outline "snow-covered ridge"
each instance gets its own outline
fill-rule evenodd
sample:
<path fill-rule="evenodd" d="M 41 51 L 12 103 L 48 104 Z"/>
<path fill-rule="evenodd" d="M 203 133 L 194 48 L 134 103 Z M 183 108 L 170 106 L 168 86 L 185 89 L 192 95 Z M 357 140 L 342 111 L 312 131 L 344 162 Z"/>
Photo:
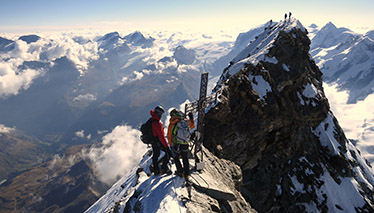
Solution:
<path fill-rule="evenodd" d="M 251 212 L 253 211 L 240 194 L 235 188 L 236 181 L 240 181 L 240 171 L 239 167 L 231 162 L 219 159 L 214 156 L 204 148 L 204 158 L 207 163 L 203 171 L 199 172 L 193 170 L 190 178 L 191 188 L 191 195 L 188 191 L 185 180 L 175 175 L 163 175 L 157 176 L 151 175 L 149 167 L 152 162 L 151 153 L 151 149 L 146 153 L 140 163 L 127 174 L 119 180 L 95 203 L 90 208 L 86 210 L 86 213 L 106 212 L 131 212 L 135 211 L 142 212 L 200 212 L 221 211 L 228 207 L 235 212 Z M 238 177 L 238 180 L 233 180 L 232 177 Z M 171 169 L 175 171 L 174 164 Z M 192 158 L 189 164 L 193 164 Z"/>
<path fill-rule="evenodd" d="M 236 57 L 234 58 L 232 62 L 234 65 L 228 68 L 228 72 L 230 76 L 241 70 L 240 69 L 246 64 L 252 63 L 255 67 L 259 61 L 266 61 L 272 63 L 277 63 L 277 60 L 272 58 L 267 58 L 266 55 L 278 36 L 280 31 L 284 31 L 287 33 L 297 28 L 305 32 L 306 30 L 300 22 L 296 18 L 291 18 L 277 23 L 273 26 L 269 26 L 265 28 L 264 32 L 257 36 L 258 37 Z"/>
<path fill-rule="evenodd" d="M 278 23 L 269 22 L 267 26 L 263 30 L 253 41 L 250 41 L 249 45 L 245 48 L 231 61 L 229 65 L 224 71 L 217 83 L 218 88 L 225 80 L 242 70 L 246 65 L 251 64 L 256 67 L 260 61 L 275 64 L 279 63 L 278 59 L 274 57 L 269 57 L 268 54 L 270 50 L 274 45 L 275 40 L 280 37 L 280 32 L 288 33 L 297 29 L 301 30 L 301 31 L 306 33 L 307 31 L 301 23 L 296 18 L 290 18 L 282 21 Z M 259 94 L 259 98 L 263 100 L 267 93 L 272 91 L 271 86 L 267 80 L 264 80 L 264 77 L 260 75 L 254 75 L 251 72 L 248 77 L 251 79 L 253 89 Z M 282 63 L 281 65 L 283 72 L 290 72 L 290 67 L 286 64 Z M 294 32 L 292 35 L 293 39 L 296 39 L 297 35 Z M 279 87 L 278 89 L 280 90 L 283 88 Z"/>

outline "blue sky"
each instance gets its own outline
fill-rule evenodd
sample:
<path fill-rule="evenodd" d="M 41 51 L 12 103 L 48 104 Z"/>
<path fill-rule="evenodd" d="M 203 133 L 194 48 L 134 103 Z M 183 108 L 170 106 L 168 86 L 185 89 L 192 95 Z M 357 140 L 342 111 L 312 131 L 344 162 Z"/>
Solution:
<path fill-rule="evenodd" d="M 152 26 L 168 27 L 177 26 L 187 26 L 191 28 L 199 27 L 203 29 L 214 28 L 248 28 L 262 24 L 271 19 L 277 21 L 283 18 L 285 12 L 292 11 L 293 15 L 297 18 L 306 26 L 312 23 L 323 25 L 330 21 L 339 27 L 347 27 L 352 29 L 365 27 L 370 28 L 374 27 L 374 0 L 322 0 L 306 1 L 284 0 L 280 1 L 272 0 L 265 1 L 259 0 L 255 1 L 249 0 L 191 0 L 187 1 L 171 0 L 158 0 L 154 1 L 146 0 L 0 0 L 0 32 L 8 32 L 40 30 L 52 29 L 82 27 L 98 28 L 110 25 L 114 27 L 120 23 L 125 23 L 134 27 L 144 28 Z"/>

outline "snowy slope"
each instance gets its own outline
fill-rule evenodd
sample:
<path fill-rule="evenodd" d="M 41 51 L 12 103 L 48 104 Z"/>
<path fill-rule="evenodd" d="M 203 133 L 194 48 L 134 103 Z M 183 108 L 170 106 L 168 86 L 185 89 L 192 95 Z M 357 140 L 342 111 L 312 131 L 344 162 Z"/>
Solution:
<path fill-rule="evenodd" d="M 171 212 L 197 212 L 226 211 L 230 209 L 235 212 L 254 212 L 235 188 L 235 180 L 231 180 L 233 176 L 240 177 L 240 168 L 230 162 L 216 158 L 208 151 L 204 149 L 204 159 L 208 163 L 202 172 L 197 172 L 193 170 L 190 179 L 192 185 L 191 190 L 191 198 L 188 189 L 185 180 L 175 175 L 165 175 L 155 176 L 150 174 L 149 167 L 152 162 L 151 155 L 151 149 L 146 153 L 140 163 L 110 188 L 107 193 L 89 208 L 85 213 L 108 212 Z M 173 165 L 171 170 L 175 171 L 175 166 Z M 193 160 L 190 160 L 190 164 L 193 165 Z"/>
<path fill-rule="evenodd" d="M 229 53 L 218 58 L 217 56 L 216 61 L 215 61 L 208 70 L 209 71 L 211 75 L 215 76 L 216 75 L 220 75 L 223 69 L 228 65 L 231 60 L 235 57 L 254 40 L 256 36 L 262 32 L 265 28 L 270 26 L 270 22 L 269 22 L 262 25 L 256 27 L 246 32 L 240 33 L 237 37 L 235 41 L 234 45 Z M 274 25 L 274 23 L 271 24 Z"/>
<path fill-rule="evenodd" d="M 127 175 L 123 177 L 110 188 L 105 195 L 101 198 L 86 211 L 87 213 L 106 212 L 109 210 L 114 211 L 114 208 L 118 208 L 119 212 L 123 212 L 126 206 L 125 204 L 130 200 L 136 190 L 140 190 L 144 199 L 142 200 L 143 212 L 186 212 L 186 209 L 181 202 L 175 189 L 177 188 L 181 188 L 184 183 L 182 179 L 172 175 L 160 176 L 152 176 L 148 177 L 146 173 L 150 174 L 149 167 L 152 162 L 151 156 L 146 154 L 138 166 L 132 169 Z M 143 170 L 146 172 L 137 172 Z"/>
<path fill-rule="evenodd" d="M 256 39 L 252 42 L 243 50 L 231 61 L 229 66 L 225 69 L 220 79 L 217 84 L 218 85 L 222 84 L 222 82 L 226 80 L 231 76 L 238 72 L 247 64 L 252 64 L 256 67 L 260 60 L 266 62 L 277 64 L 278 60 L 275 58 L 270 58 L 266 56 L 269 52 L 269 50 L 272 46 L 278 36 L 280 31 L 288 32 L 296 28 L 298 28 L 305 32 L 306 30 L 299 21 L 295 19 L 287 20 L 277 23 L 275 23 L 272 27 L 264 29 L 264 31 L 256 37 Z M 257 88 L 261 90 L 263 95 L 268 88 L 267 82 L 260 81 L 262 82 L 259 84 L 257 84 Z M 284 70 L 287 72 L 289 70 L 286 65 L 282 65 Z"/>

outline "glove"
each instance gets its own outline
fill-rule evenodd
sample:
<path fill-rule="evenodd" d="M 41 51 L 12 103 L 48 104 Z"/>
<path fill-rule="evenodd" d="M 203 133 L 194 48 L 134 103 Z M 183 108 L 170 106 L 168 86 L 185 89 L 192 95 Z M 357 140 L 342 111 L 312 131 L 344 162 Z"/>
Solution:
<path fill-rule="evenodd" d="M 188 116 L 190 120 L 193 120 L 193 115 L 190 111 L 190 113 L 188 113 Z"/>

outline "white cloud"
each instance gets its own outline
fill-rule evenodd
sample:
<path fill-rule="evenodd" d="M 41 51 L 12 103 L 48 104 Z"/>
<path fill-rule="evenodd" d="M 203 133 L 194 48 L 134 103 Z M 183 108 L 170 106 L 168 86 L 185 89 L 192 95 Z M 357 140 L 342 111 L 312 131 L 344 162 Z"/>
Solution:
<path fill-rule="evenodd" d="M 13 128 L 7 127 L 2 124 L 0 124 L 0 133 L 9 133 L 16 130 L 15 129 L 13 126 Z"/>
<path fill-rule="evenodd" d="M 21 89 L 27 89 L 35 78 L 43 74 L 46 71 L 42 69 L 28 69 L 20 70 L 20 66 L 26 61 L 40 61 L 52 64 L 55 59 L 65 56 L 75 64 L 82 75 L 88 70 L 90 61 L 95 60 L 99 58 L 98 51 L 98 44 L 88 39 L 86 40 L 90 41 L 80 44 L 73 39 L 75 35 L 71 34 L 61 34 L 59 35 L 50 35 L 49 39 L 41 38 L 37 41 L 29 44 L 21 40 L 15 40 L 13 50 L 0 54 L 0 97 L 7 97 L 11 95 L 17 95 Z"/>
<path fill-rule="evenodd" d="M 79 130 L 81 131 L 77 131 L 74 133 L 76 137 L 83 139 L 85 139 L 85 138 L 89 140 L 91 139 L 91 134 L 88 134 L 86 137 L 85 132 L 84 130 Z"/>
<path fill-rule="evenodd" d="M 141 158 L 145 153 L 147 149 L 146 145 L 141 142 L 140 137 L 140 131 L 132 128 L 126 125 L 122 126 L 118 126 L 111 132 L 104 136 L 101 143 L 99 145 L 88 150 L 83 151 L 84 155 L 90 159 L 93 163 L 94 169 L 100 180 L 108 184 L 114 183 L 118 178 L 123 176 L 129 171 L 136 165 L 138 164 Z"/>
<path fill-rule="evenodd" d="M 40 75 L 41 71 L 39 71 L 31 69 L 27 69 L 20 71 L 16 69 L 10 64 L 2 62 L 0 62 L 0 97 L 4 98 L 7 97 L 11 95 L 17 95 L 21 89 L 22 89 L 26 90 L 31 84 L 34 78 Z"/>
<path fill-rule="evenodd" d="M 54 170 L 55 166 L 57 165 L 60 167 L 65 168 L 69 168 L 74 165 L 77 161 L 81 159 L 82 158 L 78 155 L 71 155 L 67 156 L 63 155 L 57 155 L 57 153 L 49 163 L 48 167 L 50 170 Z"/>
<path fill-rule="evenodd" d="M 135 79 L 133 80 L 139 80 L 145 75 L 141 72 L 134 71 L 133 74 L 135 75 Z"/>
<path fill-rule="evenodd" d="M 74 135 L 80 138 L 84 138 L 85 137 L 84 130 L 79 130 L 81 131 L 77 131 L 73 134 L 76 134 Z"/>
<path fill-rule="evenodd" d="M 82 74 L 86 72 L 88 68 L 89 62 L 93 60 L 97 60 L 99 58 L 98 51 L 98 46 L 97 42 L 91 41 L 87 38 L 87 42 L 81 43 L 75 42 L 74 39 L 75 35 L 71 34 L 69 35 L 63 34 L 61 35 L 55 35 L 52 40 L 48 41 L 51 43 L 44 43 L 43 50 L 46 54 L 48 58 L 47 61 L 52 61 L 58 58 L 65 56 L 74 63 L 75 63 L 78 69 Z"/>
<path fill-rule="evenodd" d="M 96 97 L 92 94 L 86 94 L 82 95 L 79 95 L 73 99 L 73 101 L 82 102 L 88 102 L 95 101 L 96 99 Z"/>

